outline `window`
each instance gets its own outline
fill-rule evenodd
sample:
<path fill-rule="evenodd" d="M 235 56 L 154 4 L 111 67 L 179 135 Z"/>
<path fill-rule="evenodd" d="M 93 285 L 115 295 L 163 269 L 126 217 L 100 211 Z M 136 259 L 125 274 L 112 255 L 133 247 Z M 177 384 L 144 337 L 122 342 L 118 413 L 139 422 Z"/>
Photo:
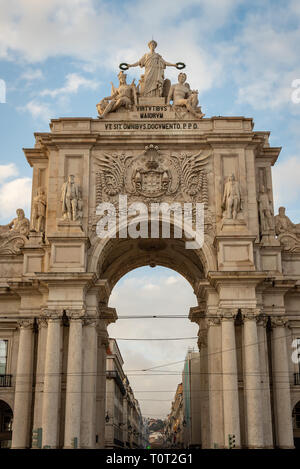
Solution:
<path fill-rule="evenodd" d="M 6 374 L 7 356 L 7 349 L 8 341 L 6 340 L 0 339 L 0 375 L 4 375 Z"/>

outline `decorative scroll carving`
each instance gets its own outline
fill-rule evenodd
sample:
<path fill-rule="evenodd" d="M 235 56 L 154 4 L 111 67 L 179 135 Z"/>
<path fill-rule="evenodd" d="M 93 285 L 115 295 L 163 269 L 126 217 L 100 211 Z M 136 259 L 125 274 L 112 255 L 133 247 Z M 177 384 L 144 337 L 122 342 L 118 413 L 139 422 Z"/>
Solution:
<path fill-rule="evenodd" d="M 23 209 L 16 209 L 17 217 L 15 218 L 7 225 L 0 226 L 0 254 L 20 254 L 23 247 L 27 239 L 29 232 L 30 222 L 25 216 Z"/>
<path fill-rule="evenodd" d="M 279 241 L 285 251 L 292 252 L 300 252 L 300 224 L 293 224 L 289 218 L 285 214 L 285 207 L 280 207 L 278 215 L 275 216 L 275 231 Z"/>

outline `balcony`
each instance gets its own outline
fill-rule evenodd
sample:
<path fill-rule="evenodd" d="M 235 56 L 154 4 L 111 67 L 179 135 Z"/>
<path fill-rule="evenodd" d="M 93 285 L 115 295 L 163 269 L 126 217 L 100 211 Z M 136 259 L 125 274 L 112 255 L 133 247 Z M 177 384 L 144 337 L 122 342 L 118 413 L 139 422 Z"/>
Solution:
<path fill-rule="evenodd" d="M 300 373 L 294 373 L 294 385 L 300 385 Z"/>
<path fill-rule="evenodd" d="M 12 375 L 8 375 L 7 374 L 3 375 L 0 375 L 0 388 L 5 387 L 11 387 L 11 383 Z"/>

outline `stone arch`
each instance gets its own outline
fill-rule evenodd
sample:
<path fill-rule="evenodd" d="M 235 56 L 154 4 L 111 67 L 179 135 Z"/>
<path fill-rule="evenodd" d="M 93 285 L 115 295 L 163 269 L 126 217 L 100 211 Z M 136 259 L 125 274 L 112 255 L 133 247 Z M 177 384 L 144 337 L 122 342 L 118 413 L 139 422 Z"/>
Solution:
<path fill-rule="evenodd" d="M 293 407 L 292 415 L 293 423 L 293 428 L 294 442 L 296 449 L 299 449 L 300 447 L 300 401 L 299 399 Z"/>
<path fill-rule="evenodd" d="M 109 279 L 111 289 L 120 278 L 131 270 L 152 263 L 173 269 L 185 277 L 194 289 L 196 281 L 207 276 L 208 272 L 217 270 L 217 260 L 215 250 L 208 236 L 205 236 L 202 247 L 198 249 L 186 249 L 184 244 L 187 239 L 170 237 L 169 239 L 159 238 L 140 238 L 136 239 L 126 238 L 118 238 L 118 234 L 122 226 L 117 232 L 115 238 L 107 238 L 99 239 L 95 237 L 88 256 L 88 271 L 97 273 L 100 277 Z M 117 271 L 114 266 L 118 257 L 119 259 L 119 267 Z M 171 223 L 171 230 L 176 228 L 177 224 Z"/>

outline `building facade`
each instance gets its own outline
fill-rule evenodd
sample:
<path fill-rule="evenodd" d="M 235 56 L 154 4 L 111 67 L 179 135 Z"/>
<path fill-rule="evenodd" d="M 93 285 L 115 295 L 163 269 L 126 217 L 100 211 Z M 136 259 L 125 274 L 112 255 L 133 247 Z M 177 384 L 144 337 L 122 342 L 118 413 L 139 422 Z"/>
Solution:
<path fill-rule="evenodd" d="M 139 403 L 135 398 L 127 378 L 123 370 L 123 360 L 119 348 L 115 339 L 109 339 L 109 344 L 107 349 L 106 366 L 106 394 L 105 437 L 105 448 L 109 449 L 118 448 L 144 448 L 145 442 L 143 437 L 144 433 L 144 421 L 141 414 Z"/>
<path fill-rule="evenodd" d="M 298 411 L 300 398 L 299 363 L 295 357 L 295 342 L 300 336 L 300 229 L 288 217 L 283 206 L 274 217 L 272 171 L 281 149 L 269 145 L 269 132 L 256 130 L 252 119 L 243 117 L 203 117 L 196 93 L 185 82 L 187 75 L 180 73 L 177 85 L 164 78 L 165 61 L 159 54 L 156 60 L 147 62 L 146 83 L 127 85 L 125 73 L 118 74 L 119 85 L 111 96 L 100 101 L 97 106 L 99 118 L 61 118 L 51 120 L 49 132 L 35 132 L 35 147 L 23 149 L 33 171 L 30 221 L 21 208 L 12 222 L 0 228 L 0 330 L 1 352 L 0 402 L 3 442 L 12 434 L 12 448 L 35 447 L 37 435 L 42 447 L 61 448 L 104 448 L 107 324 L 117 320 L 117 312 L 107 305 L 112 288 L 121 277 L 134 268 L 145 265 L 169 267 L 182 274 L 193 287 L 199 306 L 190 309 L 190 320 L 199 324 L 201 433 L 202 448 L 228 447 L 228 438 L 234 434 L 237 447 L 256 448 L 292 448 L 299 429 Z M 177 215 L 166 221 L 166 215 L 157 215 L 161 226 L 174 228 L 169 236 L 136 237 L 138 227 L 127 217 L 124 196 L 127 204 L 143 202 L 143 217 L 152 204 L 176 203 Z M 191 230 L 198 212 L 194 210 L 196 202 L 204 209 L 204 238 L 191 249 L 185 243 L 199 232 Z M 184 203 L 191 204 L 187 233 L 182 234 L 178 213 Z M 105 216 L 103 203 L 108 204 L 111 215 L 119 217 L 117 225 Z M 155 54 L 155 42 L 151 41 L 151 54 Z M 111 230 L 103 236 L 105 225 Z"/>
<path fill-rule="evenodd" d="M 183 398 L 183 420 L 184 448 L 200 448 L 202 444 L 201 431 L 201 409 L 200 405 L 201 401 L 200 397 L 201 387 L 200 362 L 200 354 L 192 349 L 187 351 L 182 376 Z"/>

